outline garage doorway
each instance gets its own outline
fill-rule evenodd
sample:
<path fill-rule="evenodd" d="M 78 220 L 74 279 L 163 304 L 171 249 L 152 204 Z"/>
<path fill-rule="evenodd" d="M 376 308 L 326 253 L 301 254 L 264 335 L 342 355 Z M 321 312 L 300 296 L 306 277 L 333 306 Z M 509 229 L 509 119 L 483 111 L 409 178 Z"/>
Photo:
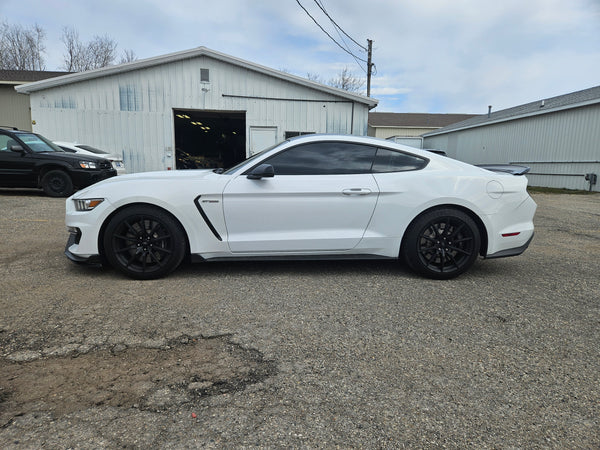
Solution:
<path fill-rule="evenodd" d="M 245 112 L 220 112 L 197 110 L 174 109 L 174 122 L 176 157 L 176 170 L 187 169 L 221 168 L 226 169 L 246 159 L 246 138 L 245 134 L 246 126 Z"/>

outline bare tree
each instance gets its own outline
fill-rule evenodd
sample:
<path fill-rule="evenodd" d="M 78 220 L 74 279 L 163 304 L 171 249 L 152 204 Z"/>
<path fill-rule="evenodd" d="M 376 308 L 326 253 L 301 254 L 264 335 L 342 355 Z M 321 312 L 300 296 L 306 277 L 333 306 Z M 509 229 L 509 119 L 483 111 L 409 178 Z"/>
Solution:
<path fill-rule="evenodd" d="M 321 76 L 317 74 L 308 72 L 306 75 L 306 78 L 311 81 L 319 83 L 323 83 Z"/>
<path fill-rule="evenodd" d="M 80 42 L 78 32 L 73 28 L 64 27 L 61 40 L 65 45 L 66 49 L 66 53 L 64 56 L 64 64 L 62 68 L 69 72 L 74 72 L 76 66 L 80 66 L 80 60 L 84 52 L 83 46 Z"/>
<path fill-rule="evenodd" d="M 120 60 L 119 64 L 122 64 L 132 62 L 138 59 L 134 51 L 130 49 L 128 49 L 123 51 L 123 54 Z"/>
<path fill-rule="evenodd" d="M 77 72 L 91 70 L 107 66 L 113 64 L 116 58 L 116 52 L 117 44 L 114 40 L 107 36 L 95 36 L 91 42 L 85 44 L 80 41 L 78 32 L 74 28 L 64 27 L 61 39 L 66 48 L 66 52 L 64 56 L 64 63 L 62 67 L 66 70 L 72 72 Z"/>
<path fill-rule="evenodd" d="M 328 85 L 351 92 L 360 92 L 364 86 L 365 82 L 363 79 L 356 77 L 351 73 L 347 67 L 343 68 L 338 76 L 329 80 Z"/>
<path fill-rule="evenodd" d="M 10 25 L 5 22 L 0 25 L 0 69 L 11 70 L 45 70 L 45 64 L 43 56 L 45 50 L 44 44 L 45 32 L 39 25 L 35 24 L 29 28 L 25 28 L 20 25 Z"/>
<path fill-rule="evenodd" d="M 346 66 L 345 68 L 341 70 L 337 77 L 332 78 L 328 81 L 324 81 L 319 74 L 311 73 L 310 72 L 306 74 L 306 79 L 319 83 L 324 84 L 351 92 L 361 92 L 365 82 L 363 79 L 354 76 Z"/>

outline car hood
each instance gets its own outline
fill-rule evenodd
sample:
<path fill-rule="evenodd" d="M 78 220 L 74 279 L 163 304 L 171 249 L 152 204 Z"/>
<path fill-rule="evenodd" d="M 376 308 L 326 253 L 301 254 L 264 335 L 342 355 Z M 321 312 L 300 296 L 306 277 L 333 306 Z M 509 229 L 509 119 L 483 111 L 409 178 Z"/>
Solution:
<path fill-rule="evenodd" d="M 64 152 L 60 152 L 56 151 L 57 152 L 41 152 L 33 153 L 33 155 L 39 155 L 44 157 L 48 156 L 52 156 L 53 158 L 60 159 L 71 162 L 76 161 L 107 161 L 107 159 L 101 157 L 90 155 L 85 155 L 73 153 Z"/>
<path fill-rule="evenodd" d="M 164 180 L 177 180 L 193 178 L 196 179 L 202 179 L 211 176 L 219 175 L 209 169 L 203 169 L 199 170 L 195 169 L 189 170 L 163 171 L 144 172 L 123 175 L 118 178 L 120 179 L 110 179 L 105 181 L 110 182 L 121 182 L 126 181 L 130 182 L 133 180 L 141 181 Z"/>
<path fill-rule="evenodd" d="M 159 185 L 166 189 L 165 186 L 172 187 L 178 184 L 185 185 L 186 182 L 203 180 L 211 178 L 214 179 L 222 178 L 224 175 L 217 174 L 209 169 L 196 170 L 161 171 L 126 174 L 104 180 L 76 193 L 73 197 L 82 198 L 91 193 L 93 195 L 102 195 L 106 192 L 124 191 L 131 192 L 135 190 L 146 189 L 150 186 L 155 187 Z"/>

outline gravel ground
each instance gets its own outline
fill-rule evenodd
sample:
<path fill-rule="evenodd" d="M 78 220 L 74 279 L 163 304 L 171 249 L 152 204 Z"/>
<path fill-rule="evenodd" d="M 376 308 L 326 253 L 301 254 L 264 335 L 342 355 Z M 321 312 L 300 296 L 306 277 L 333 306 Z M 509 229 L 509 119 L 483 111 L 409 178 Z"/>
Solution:
<path fill-rule="evenodd" d="M 415 276 L 397 262 L 357 262 L 217 263 L 184 266 L 163 281 L 131 281 L 112 271 L 74 265 L 62 255 L 67 236 L 64 224 L 64 201 L 25 191 L 0 190 L 0 448 L 191 448 L 271 447 L 316 448 L 600 448 L 600 286 L 597 263 L 600 252 L 600 195 L 533 194 L 537 203 L 536 236 L 528 252 L 516 258 L 478 261 L 470 272 L 452 281 L 432 281 Z"/>

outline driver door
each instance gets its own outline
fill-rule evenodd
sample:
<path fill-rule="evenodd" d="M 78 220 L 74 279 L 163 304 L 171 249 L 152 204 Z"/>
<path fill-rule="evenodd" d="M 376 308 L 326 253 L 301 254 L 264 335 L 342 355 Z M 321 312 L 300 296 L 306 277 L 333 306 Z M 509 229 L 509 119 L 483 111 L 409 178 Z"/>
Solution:
<path fill-rule="evenodd" d="M 350 250 L 360 242 L 368 225 L 376 205 L 379 190 L 370 170 L 376 149 L 368 146 L 333 142 L 322 142 L 300 145 L 286 150 L 260 163 L 272 164 L 275 176 L 249 180 L 246 172 L 230 182 L 226 187 L 223 194 L 224 212 L 230 249 L 233 253 L 320 252 Z"/>

